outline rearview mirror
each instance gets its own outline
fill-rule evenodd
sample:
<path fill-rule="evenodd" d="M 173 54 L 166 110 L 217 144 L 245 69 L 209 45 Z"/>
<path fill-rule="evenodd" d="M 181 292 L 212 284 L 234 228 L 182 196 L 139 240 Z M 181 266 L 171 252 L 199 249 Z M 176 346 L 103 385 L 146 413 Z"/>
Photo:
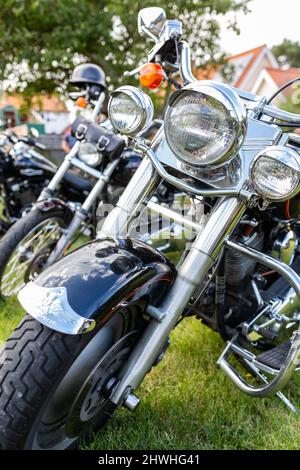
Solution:
<path fill-rule="evenodd" d="M 164 9 L 159 7 L 149 7 L 143 9 L 139 11 L 138 16 L 138 31 L 141 36 L 145 36 L 145 35 L 149 36 L 156 41 L 160 34 L 162 30 L 164 24 L 166 20 L 166 14 Z"/>

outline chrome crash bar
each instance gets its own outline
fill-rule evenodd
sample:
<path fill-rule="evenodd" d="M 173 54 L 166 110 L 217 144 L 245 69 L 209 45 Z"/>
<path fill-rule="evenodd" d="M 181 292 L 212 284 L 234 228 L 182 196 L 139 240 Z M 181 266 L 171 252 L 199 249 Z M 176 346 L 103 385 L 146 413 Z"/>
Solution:
<path fill-rule="evenodd" d="M 135 147 L 143 152 L 151 161 L 159 176 L 172 185 L 185 192 L 190 193 L 197 196 L 216 197 L 242 197 L 248 200 L 256 193 L 250 192 L 244 189 L 200 189 L 183 181 L 168 173 L 157 157 L 155 153 L 152 149 L 148 147 L 144 144 L 137 142 Z"/>
<path fill-rule="evenodd" d="M 270 382 L 263 380 L 265 383 L 260 387 L 253 387 L 240 376 L 226 358 L 230 352 L 238 353 L 234 344 L 234 340 L 230 341 L 217 362 L 218 365 L 241 391 L 249 395 L 257 397 L 263 397 L 272 395 L 278 393 L 288 382 L 299 365 L 300 355 L 300 324 L 298 329 L 294 334 L 290 350 L 286 358 L 279 371 L 276 375 Z M 254 249 L 228 239 L 225 242 L 225 246 L 242 254 L 271 269 L 276 271 L 293 287 L 300 302 L 300 278 L 291 267 L 269 256 Z M 247 359 L 254 369 L 258 367 L 258 362 L 254 360 L 255 356 L 249 355 Z"/>

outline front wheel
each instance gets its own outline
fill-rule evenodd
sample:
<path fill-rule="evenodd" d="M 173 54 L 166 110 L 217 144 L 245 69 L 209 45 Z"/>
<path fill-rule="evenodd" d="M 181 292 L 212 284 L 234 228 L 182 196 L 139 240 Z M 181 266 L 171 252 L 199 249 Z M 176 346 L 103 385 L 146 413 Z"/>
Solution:
<path fill-rule="evenodd" d="M 108 398 L 109 392 L 120 376 L 120 372 L 145 324 L 143 317 L 144 304 L 141 302 L 117 311 L 111 320 L 101 328 L 97 327 L 90 334 L 70 336 L 62 334 L 49 329 L 27 315 L 8 340 L 0 356 L 0 449 L 37 449 L 49 450 L 70 449 L 78 446 L 82 438 L 88 439 L 91 433 L 103 426 L 115 410 L 115 406 Z"/>
<path fill-rule="evenodd" d="M 64 210 L 55 208 L 46 212 L 41 211 L 36 208 L 31 211 L 15 223 L 8 231 L 1 241 L 0 246 L 0 295 L 5 298 L 17 294 L 23 285 L 35 277 L 41 272 L 50 253 L 60 237 L 63 229 L 66 225 Z"/>

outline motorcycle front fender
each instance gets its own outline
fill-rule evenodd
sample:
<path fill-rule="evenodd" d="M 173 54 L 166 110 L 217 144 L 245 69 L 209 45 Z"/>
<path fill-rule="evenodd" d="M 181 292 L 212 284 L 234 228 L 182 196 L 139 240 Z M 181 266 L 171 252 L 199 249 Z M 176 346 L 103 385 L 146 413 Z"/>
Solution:
<path fill-rule="evenodd" d="M 146 298 L 154 306 L 158 305 L 175 279 L 176 271 L 174 267 L 164 255 L 140 241 L 128 239 L 115 239 L 107 238 L 93 241 L 72 252 L 48 268 L 21 290 L 18 297 L 21 304 L 29 314 L 41 323 L 54 330 L 68 334 L 80 334 L 89 331 L 97 325 L 107 323 L 118 308 L 142 298 Z"/>
<path fill-rule="evenodd" d="M 74 214 L 69 205 L 60 199 L 56 198 L 50 198 L 40 201 L 38 201 L 34 203 L 34 207 L 42 212 L 48 212 L 52 211 L 61 210 L 65 214 L 64 218 L 67 224 L 69 223 L 74 215 Z"/>

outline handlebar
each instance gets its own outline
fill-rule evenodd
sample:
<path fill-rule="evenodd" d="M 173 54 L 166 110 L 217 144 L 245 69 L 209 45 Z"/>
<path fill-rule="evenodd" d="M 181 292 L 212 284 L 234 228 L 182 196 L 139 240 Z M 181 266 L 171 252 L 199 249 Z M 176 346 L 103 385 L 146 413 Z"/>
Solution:
<path fill-rule="evenodd" d="M 15 134 L 10 134 L 6 135 L 7 139 L 13 144 L 17 144 L 18 142 L 22 142 L 32 147 L 35 147 L 41 150 L 46 150 L 46 146 L 40 143 L 35 141 L 32 137 L 26 136 L 18 136 Z"/>
<path fill-rule="evenodd" d="M 265 104 L 262 110 L 262 113 L 272 118 L 279 119 L 277 120 L 285 121 L 291 124 L 295 124 L 295 126 L 300 126 L 300 115 L 285 111 L 273 106 Z"/>
<path fill-rule="evenodd" d="M 130 77 L 136 74 L 140 71 L 143 66 L 144 65 L 141 65 L 139 66 L 134 69 L 130 71 L 125 71 L 123 74 L 124 77 Z"/>
<path fill-rule="evenodd" d="M 197 81 L 192 71 L 191 62 L 191 53 L 190 48 L 187 42 L 180 39 L 181 37 L 181 23 L 178 24 L 170 24 L 166 30 L 162 29 L 162 33 L 159 39 L 155 37 L 156 45 L 152 50 L 148 59 L 151 61 L 155 60 L 156 56 L 159 56 L 167 43 L 174 38 L 174 45 L 178 54 L 177 57 L 178 69 L 184 86 Z M 266 104 L 266 100 L 258 96 L 233 88 L 243 100 L 257 102 L 257 107 L 256 111 L 259 110 L 258 115 L 265 115 L 271 118 L 282 121 L 281 126 L 292 127 L 300 127 L 300 115 L 285 111 L 273 106 Z M 137 74 L 142 66 L 140 66 L 131 71 L 126 71 L 123 75 L 128 77 Z"/>
<path fill-rule="evenodd" d="M 22 137 L 17 137 L 18 141 L 22 142 L 30 146 L 35 147 L 41 150 L 45 150 L 46 148 L 47 147 L 40 143 L 35 141 L 32 137 L 24 136 L 20 136 Z"/>
<path fill-rule="evenodd" d="M 197 80 L 192 73 L 191 64 L 191 58 L 190 47 L 186 41 L 182 41 L 179 43 L 180 51 L 180 59 L 179 68 L 182 79 L 184 82 L 184 86 Z M 265 104 L 262 109 L 262 113 L 272 118 L 277 119 L 286 123 L 290 125 L 295 125 L 295 127 L 300 127 L 300 114 L 291 113 L 270 105 Z M 258 98 L 254 95 L 250 98 L 252 99 Z M 250 100 L 249 96 L 246 97 Z"/>

